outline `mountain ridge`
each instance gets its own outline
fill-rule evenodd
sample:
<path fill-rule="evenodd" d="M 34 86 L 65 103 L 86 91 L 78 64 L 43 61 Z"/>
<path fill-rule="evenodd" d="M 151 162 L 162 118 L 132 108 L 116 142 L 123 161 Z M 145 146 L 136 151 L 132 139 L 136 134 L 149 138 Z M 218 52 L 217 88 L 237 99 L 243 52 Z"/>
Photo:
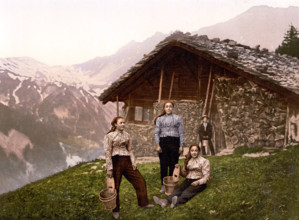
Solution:
<path fill-rule="evenodd" d="M 286 8 L 281 8 L 279 7 L 275 8 L 267 6 L 255 6 L 240 14 L 235 17 L 223 22 L 207 27 L 200 28 L 200 29 L 191 33 L 196 34 L 204 34 L 209 36 L 209 38 L 214 38 L 231 39 L 243 44 L 253 47 L 259 45 L 272 51 L 274 51 L 282 41 L 284 35 L 291 24 L 292 24 L 299 29 L 299 7 L 293 6 Z"/>

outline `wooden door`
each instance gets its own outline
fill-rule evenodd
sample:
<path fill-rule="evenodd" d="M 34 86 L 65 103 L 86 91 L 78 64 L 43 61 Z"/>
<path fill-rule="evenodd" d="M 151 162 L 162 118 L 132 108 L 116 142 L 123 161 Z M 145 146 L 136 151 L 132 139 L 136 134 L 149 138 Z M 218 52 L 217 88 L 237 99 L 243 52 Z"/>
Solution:
<path fill-rule="evenodd" d="M 210 121 L 213 127 L 213 137 L 212 141 L 214 146 L 215 152 L 216 153 L 220 152 L 221 150 L 226 149 L 226 143 L 224 133 L 223 131 L 219 113 L 217 109 L 217 108 L 216 104 L 213 104 L 212 107 L 211 112 Z"/>

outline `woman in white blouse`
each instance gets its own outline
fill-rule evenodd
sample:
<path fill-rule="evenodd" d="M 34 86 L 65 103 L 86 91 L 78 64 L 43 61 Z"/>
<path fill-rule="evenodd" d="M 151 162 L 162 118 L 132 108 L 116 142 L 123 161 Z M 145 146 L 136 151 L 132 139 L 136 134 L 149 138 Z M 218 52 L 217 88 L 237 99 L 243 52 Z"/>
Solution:
<path fill-rule="evenodd" d="M 151 208 L 154 206 L 148 203 L 146 184 L 144 179 L 138 170 L 136 165 L 135 158 L 132 145 L 132 140 L 129 134 L 124 131 L 125 123 L 124 119 L 119 116 L 113 119 L 111 123 L 112 127 L 110 131 L 105 135 L 104 140 L 104 146 L 106 162 L 107 177 L 111 178 L 114 177 L 115 185 L 115 189 L 117 190 L 117 194 L 116 207 L 113 211 L 113 216 L 115 219 L 119 218 L 119 192 L 120 184 L 123 174 L 128 181 L 132 184 L 136 191 L 139 206 L 145 208 Z"/>
<path fill-rule="evenodd" d="M 183 176 L 187 176 L 186 177 L 185 181 L 169 196 L 165 199 L 162 199 L 155 196 L 153 197 L 154 201 L 158 204 L 163 208 L 164 208 L 171 203 L 171 209 L 179 205 L 184 204 L 196 195 L 201 192 L 206 188 L 206 185 L 209 180 L 210 176 L 210 161 L 200 156 L 199 151 L 200 153 L 200 148 L 198 144 L 192 144 L 189 149 L 184 165 L 181 172 Z"/>

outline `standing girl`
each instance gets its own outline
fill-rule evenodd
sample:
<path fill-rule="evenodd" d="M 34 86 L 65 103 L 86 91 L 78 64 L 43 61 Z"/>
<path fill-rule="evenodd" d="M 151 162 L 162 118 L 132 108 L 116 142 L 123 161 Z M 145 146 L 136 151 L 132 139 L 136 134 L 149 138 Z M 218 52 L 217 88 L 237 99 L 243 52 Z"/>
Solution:
<path fill-rule="evenodd" d="M 156 116 L 154 120 L 155 126 L 155 135 L 156 149 L 159 155 L 160 163 L 161 182 L 162 186 L 160 192 L 164 194 L 165 190 L 163 183 L 163 178 L 166 176 L 172 176 L 175 164 L 179 163 L 178 162 L 179 156 L 183 151 L 184 139 L 184 129 L 181 117 L 172 113 L 173 112 L 174 104 L 171 100 L 164 103 L 162 113 Z"/>
<path fill-rule="evenodd" d="M 113 211 L 113 216 L 115 219 L 119 218 L 119 190 L 122 176 L 124 175 L 128 181 L 132 184 L 136 191 L 139 206 L 145 208 L 151 208 L 154 206 L 148 203 L 146 184 L 144 179 L 138 170 L 136 164 L 132 146 L 132 140 L 129 134 L 124 131 L 125 122 L 122 117 L 118 116 L 113 119 L 111 123 L 112 127 L 110 131 L 105 135 L 104 142 L 104 146 L 106 162 L 107 176 L 110 178 L 114 177 L 115 185 L 115 189 L 117 190 L 117 194 L 116 207 Z"/>

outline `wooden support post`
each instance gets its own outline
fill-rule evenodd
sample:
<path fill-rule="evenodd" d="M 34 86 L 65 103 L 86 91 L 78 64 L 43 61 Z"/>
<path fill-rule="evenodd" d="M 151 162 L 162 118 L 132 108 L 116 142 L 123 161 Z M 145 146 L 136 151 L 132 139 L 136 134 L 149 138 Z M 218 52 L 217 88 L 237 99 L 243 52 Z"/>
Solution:
<path fill-rule="evenodd" d="M 117 116 L 119 116 L 119 98 L 120 97 L 116 96 L 116 104 L 117 112 Z"/>
<path fill-rule="evenodd" d="M 207 101 L 208 101 L 210 87 L 212 72 L 213 65 L 211 64 L 209 75 L 208 86 L 207 85 L 206 97 L 203 110 L 202 114 L 204 114 L 202 115 L 206 114 Z"/>
<path fill-rule="evenodd" d="M 160 82 L 159 89 L 159 93 L 158 102 L 161 102 L 162 90 L 163 79 L 164 71 L 164 65 L 161 70 Z"/>
<path fill-rule="evenodd" d="M 287 108 L 286 119 L 285 130 L 284 145 L 285 146 L 286 146 L 288 142 L 288 138 L 289 124 L 289 105 L 287 100 Z"/>
<path fill-rule="evenodd" d="M 130 92 L 129 96 L 129 100 L 128 103 L 129 107 L 132 105 L 131 94 Z"/>
<path fill-rule="evenodd" d="M 132 103 L 131 98 L 131 93 L 129 93 L 128 98 L 128 104 L 126 112 L 126 118 L 124 118 L 128 121 L 131 121 L 132 120 L 131 111 L 131 107 Z"/>
<path fill-rule="evenodd" d="M 174 79 L 175 72 L 172 73 L 171 83 L 170 88 L 168 101 L 169 100 L 171 99 L 172 91 L 173 87 Z"/>
<path fill-rule="evenodd" d="M 198 101 L 200 101 L 201 97 L 201 80 L 200 77 L 201 79 L 202 69 L 202 65 L 200 65 L 200 59 L 201 61 L 200 57 L 198 60 L 199 64 L 198 62 Z"/>
<path fill-rule="evenodd" d="M 213 78 L 212 92 L 209 105 L 208 114 L 209 119 L 210 117 L 211 113 L 212 103 L 214 94 L 215 84 L 214 86 L 215 81 Z"/>

